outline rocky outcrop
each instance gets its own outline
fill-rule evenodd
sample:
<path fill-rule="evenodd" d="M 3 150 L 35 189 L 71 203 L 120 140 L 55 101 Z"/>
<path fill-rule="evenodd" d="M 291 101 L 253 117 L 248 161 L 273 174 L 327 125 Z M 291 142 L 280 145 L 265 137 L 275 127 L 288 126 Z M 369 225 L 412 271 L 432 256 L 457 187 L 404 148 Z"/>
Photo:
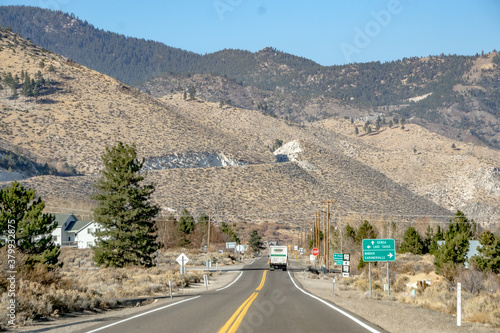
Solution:
<path fill-rule="evenodd" d="M 200 152 L 198 153 L 192 152 L 194 153 L 184 153 L 165 156 L 148 158 L 145 162 L 144 166 L 146 170 L 158 170 L 180 168 L 200 168 L 209 167 L 232 166 L 240 166 L 250 164 L 243 161 L 239 161 L 228 157 L 223 153 Z"/>

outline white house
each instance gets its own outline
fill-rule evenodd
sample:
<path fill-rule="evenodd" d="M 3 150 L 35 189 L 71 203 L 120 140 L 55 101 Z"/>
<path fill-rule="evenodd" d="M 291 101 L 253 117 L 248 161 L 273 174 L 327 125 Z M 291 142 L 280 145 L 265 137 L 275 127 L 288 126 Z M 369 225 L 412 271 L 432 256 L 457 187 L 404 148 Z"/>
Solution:
<path fill-rule="evenodd" d="M 76 242 L 75 241 L 75 237 L 74 232 L 71 232 L 72 226 L 79 220 L 72 214 L 55 214 L 55 219 L 59 225 L 52 231 L 52 239 L 55 244 L 62 246 L 77 245 L 72 243 Z"/>
<path fill-rule="evenodd" d="M 58 225 L 52 233 L 52 239 L 55 244 L 62 246 L 72 246 L 80 248 L 88 248 L 91 246 L 95 245 L 95 239 L 94 232 L 99 230 L 99 226 L 93 221 L 80 221 L 72 214 L 55 214 Z"/>
<path fill-rule="evenodd" d="M 100 226 L 94 221 L 78 221 L 83 223 L 79 225 L 79 229 L 75 233 L 78 248 L 88 248 L 95 245 L 95 232 L 100 231 Z"/>

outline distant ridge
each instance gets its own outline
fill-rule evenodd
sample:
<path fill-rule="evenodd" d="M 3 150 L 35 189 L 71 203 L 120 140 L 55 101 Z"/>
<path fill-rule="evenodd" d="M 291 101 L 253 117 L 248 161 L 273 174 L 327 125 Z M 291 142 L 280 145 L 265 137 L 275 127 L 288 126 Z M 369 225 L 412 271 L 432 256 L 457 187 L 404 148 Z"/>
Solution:
<path fill-rule="evenodd" d="M 0 25 L 7 27 L 45 48 L 70 58 L 79 63 L 159 97 L 178 90 L 185 90 L 194 85 L 198 94 L 206 100 L 260 111 L 270 115 L 296 122 L 315 121 L 334 116 L 354 118 L 358 120 L 380 117 L 390 119 L 394 117 L 404 118 L 445 136 L 500 148 L 500 94 L 497 85 L 499 73 L 500 56 L 495 52 L 474 56 L 438 55 L 421 58 L 413 57 L 385 63 L 375 62 L 326 67 L 304 58 L 281 52 L 271 47 L 255 52 L 228 49 L 202 55 L 172 47 L 154 41 L 134 38 L 100 30 L 70 14 L 33 7 L 15 6 L 1 6 L 0 11 Z M 417 98 L 426 95 L 425 99 Z"/>

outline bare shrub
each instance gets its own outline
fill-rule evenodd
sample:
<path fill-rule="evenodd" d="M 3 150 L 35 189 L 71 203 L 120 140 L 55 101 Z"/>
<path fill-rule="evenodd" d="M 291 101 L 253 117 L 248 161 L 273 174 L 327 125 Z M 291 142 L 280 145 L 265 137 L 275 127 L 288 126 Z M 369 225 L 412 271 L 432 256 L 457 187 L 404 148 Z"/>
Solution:
<path fill-rule="evenodd" d="M 489 323 L 495 326 L 500 326 L 500 290 L 495 293 L 484 293 L 479 295 L 475 297 L 472 297 L 463 302 L 464 316 L 467 320 L 484 323 Z"/>
<path fill-rule="evenodd" d="M 472 294 L 476 294 L 483 290 L 484 290 L 485 274 L 477 269 L 476 265 L 471 264 L 469 269 L 461 268 L 459 270 L 456 278 L 457 282 L 460 282 L 463 288 L 468 292 Z"/>
<path fill-rule="evenodd" d="M 394 284 L 392 288 L 394 292 L 402 292 L 408 290 L 407 284 L 409 280 L 409 279 L 407 276 L 403 275 L 398 275 L 396 279 L 396 283 Z"/>

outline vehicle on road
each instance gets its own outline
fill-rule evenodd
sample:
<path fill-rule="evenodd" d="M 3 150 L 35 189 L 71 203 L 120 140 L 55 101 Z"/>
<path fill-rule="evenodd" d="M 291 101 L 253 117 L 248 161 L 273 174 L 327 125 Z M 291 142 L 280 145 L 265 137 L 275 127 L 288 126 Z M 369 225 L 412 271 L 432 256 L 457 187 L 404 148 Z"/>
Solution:
<path fill-rule="evenodd" d="M 270 269 L 272 270 L 277 269 L 281 269 L 284 271 L 288 270 L 287 269 L 288 261 L 288 250 L 287 246 L 270 246 L 269 249 L 269 261 Z"/>

